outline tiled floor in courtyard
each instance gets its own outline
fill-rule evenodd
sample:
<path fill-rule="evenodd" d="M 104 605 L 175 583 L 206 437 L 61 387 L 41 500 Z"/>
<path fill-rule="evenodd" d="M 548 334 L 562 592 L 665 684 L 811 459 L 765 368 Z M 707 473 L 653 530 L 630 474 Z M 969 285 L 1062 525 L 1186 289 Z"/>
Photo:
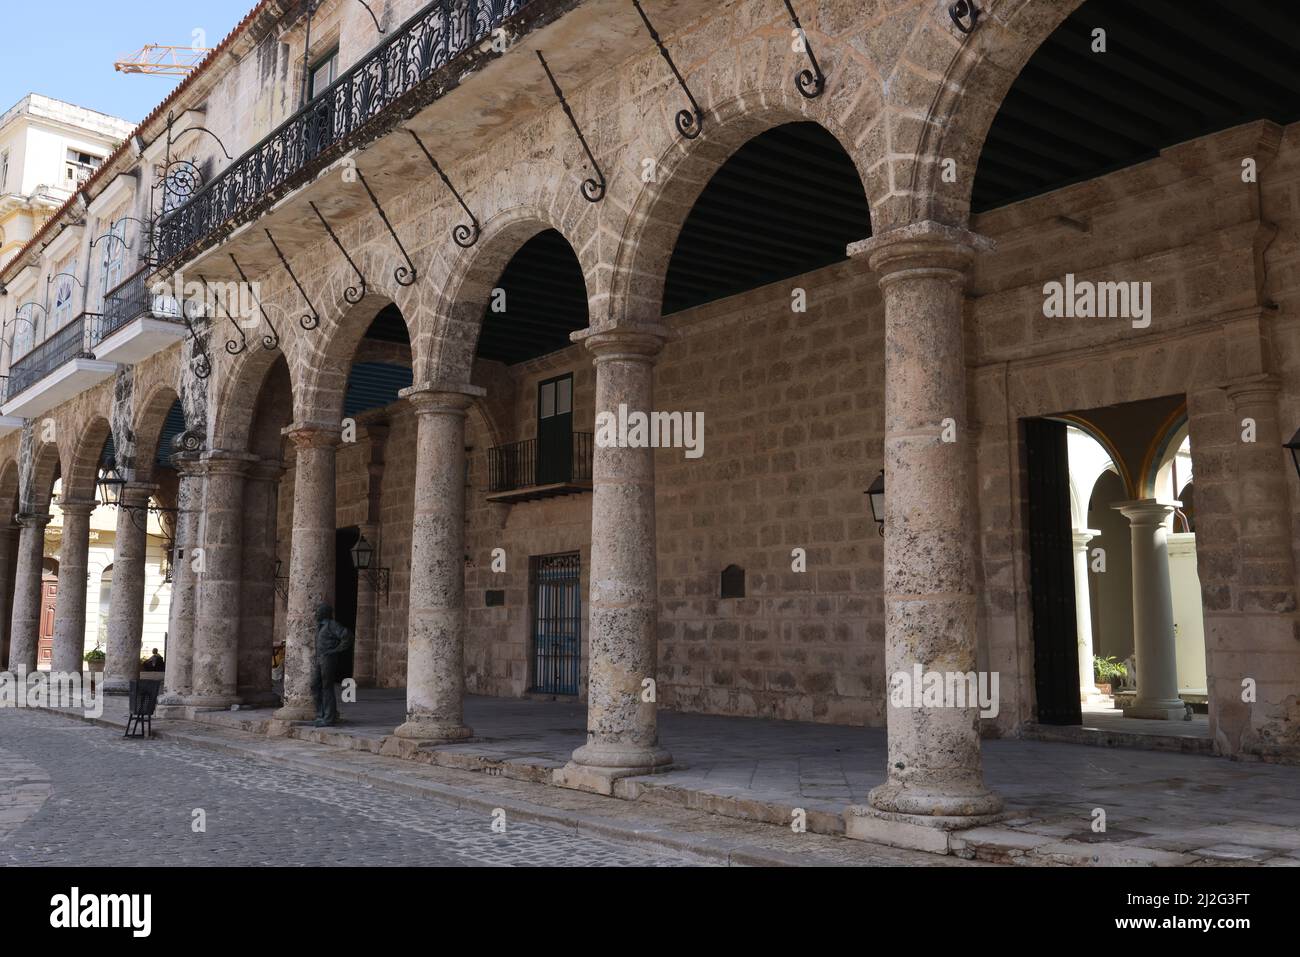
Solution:
<path fill-rule="evenodd" d="M 1001 825 L 967 833 L 971 842 L 988 842 L 990 860 L 1015 856 L 1068 863 L 1145 862 L 1167 864 L 1222 861 L 1300 865 L 1300 768 L 1234 761 L 1208 755 L 1087 746 L 1073 743 L 1010 739 L 984 741 L 986 780 L 1007 799 L 1009 819 Z M 824 833 L 841 829 L 845 805 L 864 802 L 868 791 L 885 777 L 885 730 L 661 712 L 661 738 L 679 766 L 669 773 L 633 779 L 637 799 L 708 809 L 774 823 L 788 822 L 791 807 L 804 807 Z M 464 744 L 436 746 L 433 763 L 469 767 L 473 761 L 497 763 L 521 777 L 545 778 L 547 769 L 561 766 L 585 737 L 585 708 L 569 702 L 501 699 L 472 696 L 466 699 L 466 720 L 477 736 Z M 373 751 L 403 718 L 404 692 L 400 689 L 362 690 L 359 703 L 343 706 L 344 723 L 332 730 L 295 726 L 294 737 Z M 199 713 L 198 721 L 254 731 L 264 730 L 270 710 Z M 1106 832 L 1094 833 L 1097 808 L 1105 812 Z M 1196 734 L 1194 723 L 1181 724 L 1180 732 Z M 110 699 L 110 709 L 120 708 L 120 699 Z"/>

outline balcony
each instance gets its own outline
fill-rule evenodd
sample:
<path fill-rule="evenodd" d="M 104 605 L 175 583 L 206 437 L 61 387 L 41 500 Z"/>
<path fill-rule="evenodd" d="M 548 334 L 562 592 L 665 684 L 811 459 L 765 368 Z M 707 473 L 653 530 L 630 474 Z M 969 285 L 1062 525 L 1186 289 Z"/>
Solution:
<path fill-rule="evenodd" d="M 22 428 L 24 421 L 21 417 L 15 416 L 6 416 L 0 415 L 0 436 L 4 435 Z M 8 388 L 9 376 L 0 376 L 0 407 L 4 404 Z"/>
<path fill-rule="evenodd" d="M 158 223 L 155 250 L 159 267 L 166 268 L 193 257 L 240 223 L 250 220 L 352 148 L 371 142 L 400 120 L 455 86 L 459 78 L 444 69 L 464 53 L 467 57 L 504 22 L 536 0 L 435 0 L 406 22 L 365 57 L 254 147 L 235 160 L 179 207 L 163 216 Z"/>
<path fill-rule="evenodd" d="M 0 408 L 0 415 L 30 418 L 47 411 L 115 373 L 117 368 L 114 363 L 97 360 L 90 350 L 90 331 L 101 316 L 84 312 L 11 364 L 4 403 Z"/>
<path fill-rule="evenodd" d="M 174 297 L 153 295 L 147 281 L 148 266 L 136 273 L 105 296 L 103 312 L 92 332 L 92 345 L 96 359 L 116 363 L 133 364 L 168 347 L 187 335 L 187 327 L 180 315 L 181 306 Z"/>
<path fill-rule="evenodd" d="M 489 449 L 489 501 L 513 503 L 592 491 L 593 433 L 566 433 L 541 443 L 535 438 Z"/>

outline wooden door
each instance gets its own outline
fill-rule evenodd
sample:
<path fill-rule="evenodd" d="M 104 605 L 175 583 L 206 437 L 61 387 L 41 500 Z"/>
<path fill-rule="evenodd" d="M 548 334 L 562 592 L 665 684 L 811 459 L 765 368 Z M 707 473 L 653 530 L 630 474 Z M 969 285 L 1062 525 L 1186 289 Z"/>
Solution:
<path fill-rule="evenodd" d="M 42 582 L 42 594 L 39 633 L 38 652 L 38 666 L 49 666 L 52 661 L 52 653 L 55 615 L 57 599 L 57 580 L 47 580 Z"/>

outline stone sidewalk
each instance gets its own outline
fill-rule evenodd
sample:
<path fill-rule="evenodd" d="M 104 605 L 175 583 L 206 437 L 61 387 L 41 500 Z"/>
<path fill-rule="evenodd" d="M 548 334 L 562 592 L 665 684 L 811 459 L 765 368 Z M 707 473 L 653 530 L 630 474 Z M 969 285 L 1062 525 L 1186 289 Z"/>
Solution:
<path fill-rule="evenodd" d="M 1008 817 L 998 825 L 944 834 L 945 846 L 915 845 L 905 833 L 894 843 L 993 862 L 1079 864 L 1134 864 L 1261 863 L 1300 866 L 1300 768 L 1230 761 L 1212 756 L 1030 740 L 987 740 L 983 743 L 987 781 L 1007 799 Z M 677 763 L 669 773 L 619 779 L 611 795 L 642 806 L 708 812 L 738 821 L 778 825 L 787 834 L 795 808 L 805 809 L 810 832 L 836 837 L 845 834 L 845 806 L 864 803 L 868 790 L 885 779 L 885 730 L 660 712 L 660 736 Z M 585 739 L 585 708 L 566 702 L 467 697 L 465 718 L 477 737 L 461 744 L 417 747 L 388 735 L 403 718 L 404 694 L 400 689 L 362 689 L 360 703 L 343 706 L 344 723 L 331 730 L 273 721 L 270 710 L 198 711 L 191 722 L 159 721 L 157 727 L 220 730 L 241 740 L 260 735 L 268 749 L 297 747 L 283 738 L 447 769 L 483 773 L 529 784 L 552 784 L 552 774 Z M 105 717 L 114 724 L 123 721 L 124 701 L 110 698 Z M 1105 812 L 1106 832 L 1091 830 L 1096 808 Z"/>

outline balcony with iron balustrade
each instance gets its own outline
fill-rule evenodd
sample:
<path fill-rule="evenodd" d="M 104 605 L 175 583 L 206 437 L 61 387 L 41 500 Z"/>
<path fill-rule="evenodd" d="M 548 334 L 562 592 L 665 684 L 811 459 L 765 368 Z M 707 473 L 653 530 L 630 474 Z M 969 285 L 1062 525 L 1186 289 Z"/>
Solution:
<path fill-rule="evenodd" d="M 154 294 L 148 281 L 149 267 L 144 267 L 105 296 L 102 314 L 91 331 L 91 343 L 96 359 L 117 363 L 133 364 L 165 349 L 186 336 L 188 328 L 181 315 L 181 304 L 172 296 Z"/>
<path fill-rule="evenodd" d="M 489 477 L 488 502 L 515 503 L 592 491 L 592 474 L 594 437 L 592 433 L 574 432 L 544 443 L 536 439 L 529 439 L 489 449 Z"/>
<path fill-rule="evenodd" d="M 98 360 L 91 350 L 91 333 L 100 315 L 92 313 L 82 313 L 11 364 L 3 404 L 0 408 L 0 415 L 30 418 L 44 413 L 114 374 L 118 368 L 115 363 Z"/>
<path fill-rule="evenodd" d="M 24 421 L 21 417 L 0 415 L 0 436 L 4 435 L 22 428 Z M 7 395 L 9 376 L 0 376 L 0 408 L 4 404 Z"/>
<path fill-rule="evenodd" d="M 568 91 L 599 80 L 624 59 L 654 50 L 634 7 L 581 0 L 433 0 L 399 27 L 389 29 L 374 48 L 276 128 L 156 220 L 153 262 L 159 276 L 184 270 L 187 279 L 201 274 L 211 282 L 241 281 L 232 254 L 251 281 L 284 269 L 275 244 L 293 261 L 301 247 L 328 242 L 320 216 L 340 233 L 350 219 L 375 216 L 376 206 L 352 170 L 359 169 L 380 203 L 391 213 L 393 200 L 416 184 L 432 181 L 437 199 L 456 206 L 410 133 L 416 133 L 457 188 L 456 163 L 469 157 L 490 157 L 507 121 L 555 108 L 558 101 L 533 51 L 543 50 L 552 71 Z M 709 9 L 711 0 L 681 0 L 656 14 L 656 26 L 665 33 L 689 24 Z M 558 144 L 574 168 L 573 189 L 591 172 L 577 138 L 568 136 Z M 448 227 L 447 243 L 453 224 L 469 220 L 464 211 Z M 476 214 L 472 196 L 466 204 Z"/>

